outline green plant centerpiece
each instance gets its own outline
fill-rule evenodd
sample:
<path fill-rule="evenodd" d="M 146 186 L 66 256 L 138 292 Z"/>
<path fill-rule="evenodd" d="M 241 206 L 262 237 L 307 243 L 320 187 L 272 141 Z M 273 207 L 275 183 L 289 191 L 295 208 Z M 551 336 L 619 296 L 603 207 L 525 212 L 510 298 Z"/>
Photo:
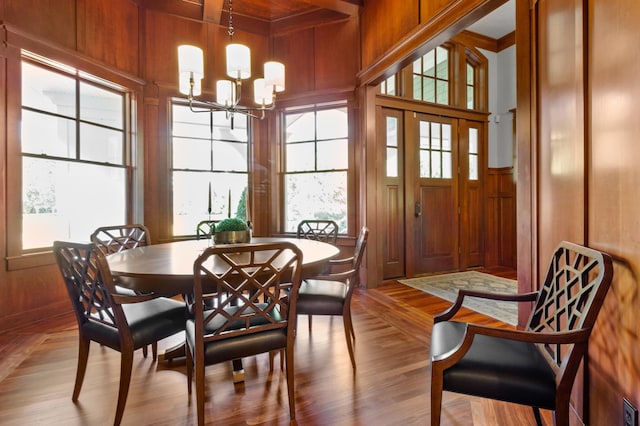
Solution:
<path fill-rule="evenodd" d="M 249 227 L 246 222 L 238 218 L 226 218 L 215 224 L 214 237 L 214 243 L 219 244 L 246 243 L 250 242 L 251 237 Z"/>

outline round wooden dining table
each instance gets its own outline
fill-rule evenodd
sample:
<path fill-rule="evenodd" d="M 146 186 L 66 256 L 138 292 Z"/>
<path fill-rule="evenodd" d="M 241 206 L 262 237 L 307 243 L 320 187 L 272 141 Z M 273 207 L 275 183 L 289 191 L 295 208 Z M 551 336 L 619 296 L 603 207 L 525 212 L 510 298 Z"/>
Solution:
<path fill-rule="evenodd" d="M 191 293 L 193 288 L 193 265 L 196 258 L 208 247 L 212 245 L 212 241 L 207 239 L 172 242 L 139 247 L 108 255 L 107 258 L 112 274 L 121 286 L 145 293 L 151 292 L 166 296 L 172 296 Z M 303 252 L 302 271 L 302 278 L 310 277 L 321 272 L 329 260 L 339 254 L 339 249 L 331 244 L 307 239 L 266 237 L 253 237 L 249 244 L 286 241 L 294 243 Z"/>
<path fill-rule="evenodd" d="M 205 249 L 213 244 L 210 239 L 180 241 L 144 246 L 108 255 L 107 259 L 112 274 L 121 286 L 144 293 L 154 293 L 169 297 L 188 294 L 193 292 L 193 265 L 195 260 Z M 329 261 L 339 254 L 339 249 L 331 244 L 307 239 L 267 237 L 252 237 L 249 244 L 260 243 L 289 241 L 299 247 L 303 254 L 302 267 L 302 278 L 310 277 L 323 271 Z M 164 354 L 159 354 L 159 360 L 168 360 L 184 356 L 184 344 L 167 349 Z M 242 381 L 244 376 L 240 359 L 234 362 L 234 382 Z"/>

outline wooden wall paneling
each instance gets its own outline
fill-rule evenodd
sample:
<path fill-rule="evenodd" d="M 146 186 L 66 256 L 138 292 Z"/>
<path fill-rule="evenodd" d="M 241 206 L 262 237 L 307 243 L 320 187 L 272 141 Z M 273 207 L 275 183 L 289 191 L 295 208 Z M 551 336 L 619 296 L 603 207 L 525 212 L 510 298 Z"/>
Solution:
<path fill-rule="evenodd" d="M 164 85 L 175 87 L 177 93 L 178 68 L 177 46 L 184 44 L 190 44 L 200 47 L 206 51 L 208 40 L 207 25 L 200 22 L 183 19 L 176 16 L 159 13 L 148 9 L 145 13 L 145 31 L 144 38 L 145 54 L 143 67 L 146 79 Z M 210 62 L 210 58 L 205 55 L 204 65 L 205 69 L 205 80 L 203 80 L 203 92 L 205 88 L 204 84 L 209 81 L 210 75 L 215 72 L 215 74 L 224 73 L 224 64 L 214 67 Z"/>
<path fill-rule="evenodd" d="M 362 65 L 365 69 L 393 47 L 392 46 L 400 40 L 420 23 L 420 0 L 403 0 L 401 7 L 397 0 L 379 0 L 372 6 L 366 3 L 361 12 Z"/>
<path fill-rule="evenodd" d="M 498 180 L 498 169 L 492 168 L 486 172 L 485 187 L 485 237 L 484 241 L 485 245 L 485 266 L 489 267 L 499 265 L 499 216 L 499 211 Z"/>
<path fill-rule="evenodd" d="M 290 33 L 279 36 L 273 37 L 273 56 L 281 59 L 289 71 L 286 75 L 286 89 L 284 96 L 288 97 L 306 92 L 311 92 L 315 90 L 315 29 L 312 28 Z"/>
<path fill-rule="evenodd" d="M 538 2 L 538 43 L 539 111 L 540 171 L 538 196 L 538 222 L 540 227 L 539 254 L 541 259 L 549 258 L 559 241 L 566 240 L 581 244 L 585 244 L 585 160 L 583 55 L 582 0 L 543 0 Z M 546 266 L 540 264 L 540 272 L 544 273 Z"/>
<path fill-rule="evenodd" d="M 360 61 L 359 40 L 359 27 L 357 18 L 345 21 L 316 27 L 315 32 L 315 89 L 320 90 L 350 87 L 354 89 L 357 83 L 356 75 L 359 70 Z"/>
<path fill-rule="evenodd" d="M 590 0 L 588 4 L 588 64 L 589 76 L 588 97 L 589 113 L 588 117 L 589 165 L 588 233 L 590 245 L 608 251 L 617 258 L 613 283 L 593 332 L 589 349 L 590 358 L 591 424 L 622 424 L 622 399 L 627 398 L 635 407 L 640 407 L 640 324 L 638 320 L 638 308 L 640 301 L 640 222 L 639 218 L 640 200 L 637 195 L 640 184 L 640 170 L 638 166 L 640 123 L 637 116 L 637 94 L 640 87 L 638 76 L 640 69 L 640 57 L 635 54 L 640 37 L 637 27 L 640 20 L 640 3 L 633 0 Z"/>
<path fill-rule="evenodd" d="M 77 0 L 3 0 L 4 8 L 4 21 L 13 25 L 30 34 L 72 50 L 76 50 L 76 6 Z"/>
<path fill-rule="evenodd" d="M 133 75 L 140 76 L 139 41 L 139 8 L 129 0 L 77 0 L 77 51 Z"/>
<path fill-rule="evenodd" d="M 516 187 L 514 178 L 513 168 L 503 168 L 498 170 L 498 181 L 499 189 L 498 194 L 499 206 L 499 254 L 498 252 L 499 265 L 515 269 L 517 265 L 516 212 Z"/>

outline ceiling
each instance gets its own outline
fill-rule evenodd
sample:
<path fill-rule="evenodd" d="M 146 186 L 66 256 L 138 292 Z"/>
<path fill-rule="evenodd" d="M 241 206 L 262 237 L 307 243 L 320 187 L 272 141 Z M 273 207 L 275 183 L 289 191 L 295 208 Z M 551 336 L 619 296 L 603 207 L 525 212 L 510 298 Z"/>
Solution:
<path fill-rule="evenodd" d="M 467 30 L 487 36 L 495 39 L 499 39 L 515 30 L 515 0 L 509 0 L 504 4 L 483 18 L 482 18 L 467 28 Z"/>
<path fill-rule="evenodd" d="M 233 22 L 236 28 L 252 32 L 270 34 L 320 22 L 324 23 L 348 18 L 352 16 L 357 16 L 365 0 L 232 0 Z M 198 20 L 224 25 L 228 24 L 229 0 L 134 0 L 146 8 L 160 10 L 164 12 Z M 493 38 L 498 39 L 515 30 L 515 0 L 508 0 L 505 4 L 469 27 L 468 30 Z"/>

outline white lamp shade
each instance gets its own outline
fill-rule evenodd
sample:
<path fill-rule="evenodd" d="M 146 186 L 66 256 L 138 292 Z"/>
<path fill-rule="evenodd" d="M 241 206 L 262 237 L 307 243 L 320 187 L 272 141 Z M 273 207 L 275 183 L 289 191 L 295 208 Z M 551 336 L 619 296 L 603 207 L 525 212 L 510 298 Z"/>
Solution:
<path fill-rule="evenodd" d="M 235 86 L 232 81 L 226 80 L 218 80 L 216 83 L 216 102 L 221 105 L 230 106 L 234 104 L 235 100 Z"/>
<path fill-rule="evenodd" d="M 191 72 L 183 72 L 179 74 L 179 90 L 181 94 L 189 95 L 190 89 L 190 84 Z M 201 79 L 194 79 L 194 83 L 192 95 L 195 96 L 200 96 L 201 92 L 202 83 L 201 85 Z"/>
<path fill-rule="evenodd" d="M 178 48 L 178 58 L 179 74 L 188 73 L 193 73 L 195 81 L 202 79 L 204 75 L 203 58 L 203 50 L 197 47 L 189 45 L 180 45 Z"/>
<path fill-rule="evenodd" d="M 271 87 L 265 85 L 265 80 L 261 78 L 254 80 L 254 99 L 257 104 L 265 106 L 273 104 L 273 99 Z"/>
<path fill-rule="evenodd" d="M 264 64 L 264 73 L 265 85 L 273 88 L 276 92 L 280 92 L 285 90 L 285 67 L 282 63 L 273 61 L 269 61 Z"/>
<path fill-rule="evenodd" d="M 251 77 L 251 70 L 250 49 L 245 45 L 234 43 L 230 43 L 226 47 L 227 75 L 234 79 L 245 79 Z"/>

